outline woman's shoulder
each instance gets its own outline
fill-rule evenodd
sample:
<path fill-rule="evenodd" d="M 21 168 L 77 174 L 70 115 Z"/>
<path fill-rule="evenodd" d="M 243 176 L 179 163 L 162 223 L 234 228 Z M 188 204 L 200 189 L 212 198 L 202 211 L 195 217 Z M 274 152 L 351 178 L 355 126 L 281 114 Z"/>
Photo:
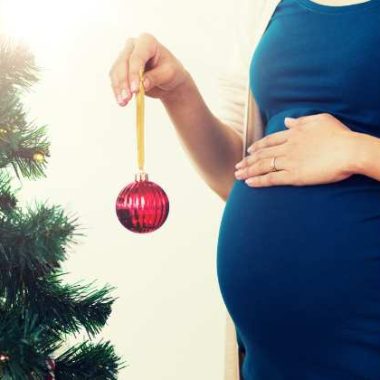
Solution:
<path fill-rule="evenodd" d="M 219 118 L 236 130 L 242 137 L 244 133 L 244 120 L 246 112 L 247 100 L 247 96 L 249 89 L 249 65 L 251 56 L 262 32 L 265 28 L 275 7 L 282 0 L 230 0 L 234 1 L 231 17 L 231 22 L 233 37 L 233 45 L 230 52 L 229 58 L 224 61 L 224 66 L 223 70 L 219 71 L 218 76 L 220 107 L 218 113 Z"/>
<path fill-rule="evenodd" d="M 257 41 L 269 21 L 275 7 L 282 0 L 234 0 L 234 24 L 236 36 L 236 42 L 241 52 L 246 59 L 249 59 L 253 48 L 254 48 Z"/>

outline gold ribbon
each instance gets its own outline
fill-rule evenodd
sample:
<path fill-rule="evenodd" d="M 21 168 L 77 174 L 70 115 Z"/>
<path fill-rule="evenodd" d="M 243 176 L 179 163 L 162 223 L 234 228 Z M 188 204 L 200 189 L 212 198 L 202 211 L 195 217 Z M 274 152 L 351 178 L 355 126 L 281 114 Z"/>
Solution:
<path fill-rule="evenodd" d="M 136 114 L 137 136 L 137 157 L 138 167 L 140 171 L 144 171 L 144 95 L 145 95 L 143 83 L 143 76 L 144 70 L 142 67 L 139 71 L 139 89 L 136 95 Z"/>

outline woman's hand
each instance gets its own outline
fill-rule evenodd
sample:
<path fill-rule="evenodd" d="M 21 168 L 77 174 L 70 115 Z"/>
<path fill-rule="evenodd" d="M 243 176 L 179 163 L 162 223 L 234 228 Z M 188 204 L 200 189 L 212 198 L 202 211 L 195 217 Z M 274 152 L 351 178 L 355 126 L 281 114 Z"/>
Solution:
<path fill-rule="evenodd" d="M 285 118 L 285 126 L 289 129 L 268 135 L 253 143 L 248 150 L 250 154 L 236 165 L 238 171 L 234 173 L 237 179 L 245 179 L 247 184 L 254 187 L 277 185 L 306 185 L 336 182 L 345 179 L 353 174 L 352 165 L 355 153 L 354 132 L 332 115 L 327 113 L 322 113 L 296 118 Z M 276 166 L 279 171 L 272 171 L 272 159 L 276 156 Z"/>
<path fill-rule="evenodd" d="M 174 56 L 169 50 L 159 43 L 155 37 L 148 33 L 142 33 L 138 38 L 128 38 L 124 47 L 110 69 L 109 74 L 112 83 L 112 87 L 116 100 L 121 106 L 125 106 L 138 90 L 139 86 L 139 72 L 140 68 L 144 68 L 144 79 L 143 84 L 146 95 L 155 98 L 163 98 L 188 79 L 188 73 L 181 63 Z"/>

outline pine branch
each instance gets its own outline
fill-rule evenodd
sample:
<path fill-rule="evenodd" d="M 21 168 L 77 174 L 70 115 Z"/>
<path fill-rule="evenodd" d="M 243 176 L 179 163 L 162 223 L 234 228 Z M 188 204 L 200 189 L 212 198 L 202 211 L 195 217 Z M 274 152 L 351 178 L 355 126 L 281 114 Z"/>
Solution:
<path fill-rule="evenodd" d="M 108 341 L 96 344 L 88 342 L 85 342 L 71 348 L 64 353 L 55 360 L 56 366 L 55 374 L 57 380 L 117 380 L 117 375 L 123 364 L 120 358 L 115 354 L 114 349 Z"/>
<path fill-rule="evenodd" d="M 11 188 L 11 180 L 10 176 L 6 173 L 0 173 L 0 218 L 6 217 L 4 216 L 14 211 L 17 205 L 17 199 L 14 193 Z"/>
<path fill-rule="evenodd" d="M 4 36 L 0 36 L 0 168 L 3 168 L 11 164 L 18 178 L 22 176 L 32 179 L 40 178 L 45 176 L 44 171 L 46 164 L 46 160 L 41 158 L 49 157 L 49 144 L 46 138 L 46 126 L 37 127 L 34 122 L 27 121 L 27 117 L 20 99 L 23 90 L 29 89 L 32 84 L 38 80 L 37 73 L 39 69 L 35 64 L 33 55 L 28 49 L 26 45 L 12 41 Z M 35 153 L 39 154 L 39 160 L 35 159 Z"/>
<path fill-rule="evenodd" d="M 6 35 L 2 34 L 0 37 L 0 73 L 2 73 L 0 80 L 0 94 L 1 94 L 12 89 L 29 89 L 38 79 L 37 73 L 41 69 L 36 66 L 34 57 L 28 46 L 17 40 L 14 40 Z"/>
<path fill-rule="evenodd" d="M 111 307 L 115 300 L 109 295 L 113 288 L 108 286 L 98 289 L 91 288 L 93 284 L 86 285 L 78 283 L 71 285 L 62 284 L 61 279 L 62 273 L 55 273 L 46 278 L 38 279 L 34 288 L 30 289 L 30 293 L 27 297 L 26 306 L 36 314 L 39 315 L 39 323 L 47 326 L 58 333 L 68 334 L 78 332 L 83 328 L 92 337 L 101 331 L 112 311 Z"/>
<path fill-rule="evenodd" d="M 42 162 L 35 159 L 35 154 L 40 153 L 45 157 L 50 157 L 49 148 L 50 144 L 47 140 L 46 135 L 46 126 L 37 127 L 34 122 L 27 122 L 23 107 L 18 98 L 5 95 L 4 97 L 0 98 L 0 168 L 4 168 L 11 163 L 18 179 L 22 176 L 31 179 L 45 177 L 44 171 L 47 162 L 45 158 Z"/>
<path fill-rule="evenodd" d="M 75 242 L 74 236 L 82 235 L 75 231 L 78 227 L 76 220 L 65 215 L 63 209 L 59 206 L 49 207 L 42 203 L 37 205 L 33 209 L 29 207 L 26 212 L 14 212 L 11 217 L 0 219 L 0 295 L 3 294 L 7 300 L 8 304 L 12 304 L 29 289 L 34 289 L 37 278 L 47 275 L 55 270 L 66 257 L 66 247 Z"/>
<path fill-rule="evenodd" d="M 99 332 L 106 323 L 115 299 L 110 296 L 111 287 L 106 286 L 98 290 L 89 285 L 81 284 L 66 285 L 61 282 L 60 263 L 65 259 L 68 246 L 75 242 L 74 237 L 79 236 L 77 218 L 67 216 L 59 205 L 50 207 L 43 203 L 36 204 L 34 208 L 29 207 L 24 211 L 17 207 L 17 201 L 10 185 L 10 178 L 3 173 L 11 166 L 18 178 L 22 176 L 32 179 L 45 176 L 44 171 L 49 151 L 49 143 L 46 138 L 46 126 L 37 127 L 34 122 L 27 121 L 27 115 L 20 100 L 23 91 L 28 90 L 39 79 L 37 75 L 40 69 L 35 65 L 34 57 L 28 47 L 0 34 L 0 171 L 0 213 L 0 379 L 5 380 L 46 380 L 48 373 L 48 359 L 52 358 L 66 336 L 84 329 L 90 338 Z M 56 360 L 56 377 L 60 380 L 115 380 L 122 363 L 109 342 L 96 344 L 86 341 L 69 349 Z"/>
<path fill-rule="evenodd" d="M 8 141 L 8 145 L 3 151 L 1 165 L 5 166 L 11 163 L 16 175 L 20 179 L 21 175 L 29 179 L 37 179 L 42 177 L 46 177 L 44 170 L 47 164 L 46 157 L 50 157 L 49 148 L 49 143 L 45 137 L 46 133 L 46 126 L 36 128 L 31 124 L 26 125 L 24 130 L 14 131 L 11 135 L 11 140 Z M 41 161 L 35 160 L 35 154 L 40 154 L 45 158 Z"/>
<path fill-rule="evenodd" d="M 48 279 L 40 279 L 36 281 L 36 287 L 26 296 L 26 300 L 18 300 L 13 307 L 7 307 L 4 302 L 0 304 L 0 353 L 10 358 L 4 363 L 0 363 L 0 372 L 2 380 L 9 376 L 9 380 L 22 379 L 44 379 L 47 374 L 46 359 L 54 355 L 54 351 L 58 349 L 64 336 L 73 332 L 79 332 L 82 327 L 91 335 L 98 333 L 105 324 L 111 312 L 111 306 L 114 301 L 108 294 L 113 289 L 107 286 L 99 290 L 91 290 L 89 285 L 62 285 L 60 279 L 63 273 L 51 275 Z M 69 350 L 61 357 L 62 365 L 62 379 L 112 379 L 120 364 L 112 346 L 105 344 L 96 345 L 84 343 Z M 97 360 L 101 356 L 103 360 Z"/>
<path fill-rule="evenodd" d="M 38 324 L 36 316 L 18 307 L 7 309 L 1 308 L 0 313 L 0 353 L 8 359 L 0 362 L 0 367 L 1 379 L 7 379 L 11 380 L 22 379 L 45 379 L 48 372 L 46 361 L 48 356 L 53 354 L 58 348 L 60 343 L 60 337 L 52 333 L 47 333 L 45 326 Z"/>

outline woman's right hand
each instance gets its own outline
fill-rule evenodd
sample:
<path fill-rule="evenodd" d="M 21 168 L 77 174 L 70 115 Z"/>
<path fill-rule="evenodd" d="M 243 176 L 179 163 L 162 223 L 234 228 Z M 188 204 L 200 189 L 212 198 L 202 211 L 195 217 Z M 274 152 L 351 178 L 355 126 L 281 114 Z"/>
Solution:
<path fill-rule="evenodd" d="M 109 73 L 111 79 L 113 91 L 117 102 L 122 106 L 127 105 L 133 94 L 137 92 L 139 87 L 139 72 L 140 68 L 144 68 L 144 86 L 145 94 L 153 98 L 158 98 L 162 99 L 166 96 L 173 93 L 179 86 L 187 81 L 189 74 L 179 60 L 151 34 L 147 33 L 142 33 L 136 38 L 128 38 L 124 47 L 113 64 Z"/>

